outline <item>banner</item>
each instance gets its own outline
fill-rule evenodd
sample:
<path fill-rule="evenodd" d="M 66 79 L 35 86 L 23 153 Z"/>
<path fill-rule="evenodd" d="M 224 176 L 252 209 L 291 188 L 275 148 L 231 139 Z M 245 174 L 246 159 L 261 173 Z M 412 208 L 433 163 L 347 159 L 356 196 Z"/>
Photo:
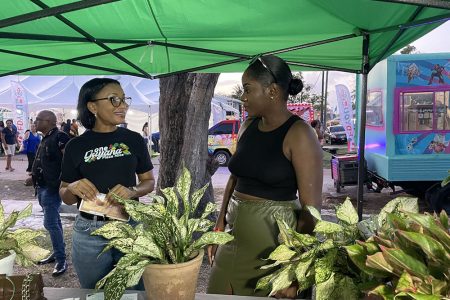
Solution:
<path fill-rule="evenodd" d="M 13 117 L 14 123 L 17 128 L 18 138 L 20 144 L 21 144 L 24 136 L 25 131 L 29 128 L 28 123 L 28 103 L 26 98 L 25 91 L 21 84 L 19 82 L 11 81 L 11 89 L 13 105 L 14 109 L 13 110 Z"/>
<path fill-rule="evenodd" d="M 351 97 L 348 88 L 344 85 L 339 84 L 334 88 L 336 88 L 338 109 L 340 117 L 340 122 L 344 127 L 347 136 L 348 152 L 352 151 L 356 149 L 355 142 L 353 118 L 353 114 Z"/>

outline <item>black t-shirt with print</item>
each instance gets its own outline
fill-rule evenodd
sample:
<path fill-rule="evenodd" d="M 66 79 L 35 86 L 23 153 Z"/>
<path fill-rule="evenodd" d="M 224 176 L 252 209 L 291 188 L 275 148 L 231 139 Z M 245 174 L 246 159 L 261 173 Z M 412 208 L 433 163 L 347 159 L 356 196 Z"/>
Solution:
<path fill-rule="evenodd" d="M 141 135 L 128 129 L 118 127 L 114 132 L 105 133 L 101 133 L 88 130 L 78 137 L 74 138 L 68 142 L 66 146 L 62 165 L 61 180 L 65 182 L 70 183 L 85 178 L 92 182 L 96 187 L 100 193 L 106 193 L 116 185 L 120 184 L 126 187 L 131 187 L 136 185 L 136 174 L 141 174 L 149 171 L 153 169 L 148 150 Z"/>

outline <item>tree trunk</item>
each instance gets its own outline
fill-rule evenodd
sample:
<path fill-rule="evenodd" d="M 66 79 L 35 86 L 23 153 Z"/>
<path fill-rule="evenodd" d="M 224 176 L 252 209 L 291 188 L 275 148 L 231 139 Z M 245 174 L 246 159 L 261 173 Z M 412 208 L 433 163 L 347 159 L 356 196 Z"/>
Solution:
<path fill-rule="evenodd" d="M 161 140 L 160 168 L 158 178 L 158 190 L 173 185 L 180 172 L 182 161 L 191 173 L 192 179 L 191 189 L 196 190 L 209 182 L 217 167 L 214 160 L 208 154 L 207 146 L 209 121 L 211 110 L 211 101 L 219 74 L 182 74 L 160 79 L 160 112 L 159 121 Z M 214 202 L 213 189 L 211 184 L 197 208 L 202 211 L 208 202 Z"/>

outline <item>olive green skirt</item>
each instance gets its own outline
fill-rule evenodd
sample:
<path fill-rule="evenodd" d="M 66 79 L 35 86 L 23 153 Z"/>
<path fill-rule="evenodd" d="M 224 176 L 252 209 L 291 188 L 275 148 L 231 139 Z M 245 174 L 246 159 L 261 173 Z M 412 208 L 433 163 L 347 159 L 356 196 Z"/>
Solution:
<path fill-rule="evenodd" d="M 226 231 L 234 236 L 234 240 L 218 248 L 210 275 L 207 293 L 214 294 L 230 294 L 248 296 L 267 296 L 270 291 L 255 291 L 256 284 L 259 279 L 274 271 L 274 269 L 262 270 L 259 268 L 270 263 L 263 260 L 279 245 L 278 238 L 279 230 L 274 215 L 278 215 L 286 221 L 292 228 L 296 227 L 298 211 L 300 206 L 298 200 L 286 201 L 258 200 L 246 200 L 237 198 L 233 195 L 228 205 L 226 217 Z"/>

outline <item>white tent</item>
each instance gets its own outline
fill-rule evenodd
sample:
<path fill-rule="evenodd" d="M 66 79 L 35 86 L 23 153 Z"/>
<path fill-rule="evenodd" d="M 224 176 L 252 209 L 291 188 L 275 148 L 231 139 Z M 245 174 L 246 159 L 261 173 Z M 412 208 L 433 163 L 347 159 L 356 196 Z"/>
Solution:
<path fill-rule="evenodd" d="M 12 75 L 0 78 L 0 106 L 11 110 L 14 108 L 11 93 L 11 81 L 18 81 L 23 87 L 26 93 L 30 115 L 34 115 L 38 111 L 44 109 L 53 109 L 61 119 L 75 118 L 79 91 L 82 85 L 89 80 L 96 77 L 107 77 L 105 76 L 26 76 Z M 140 132 L 142 128 L 143 123 L 149 122 L 151 131 L 158 131 L 158 126 L 159 98 L 160 94 L 159 89 L 159 80 L 151 80 L 125 75 L 106 76 L 118 80 L 121 84 L 126 95 L 133 98 L 127 118 L 130 129 Z M 222 96 L 215 96 L 212 100 L 211 106 L 212 116 L 211 115 L 210 125 L 214 124 L 226 118 L 226 112 L 232 112 L 238 116 L 239 111 L 227 104 L 227 98 Z"/>

